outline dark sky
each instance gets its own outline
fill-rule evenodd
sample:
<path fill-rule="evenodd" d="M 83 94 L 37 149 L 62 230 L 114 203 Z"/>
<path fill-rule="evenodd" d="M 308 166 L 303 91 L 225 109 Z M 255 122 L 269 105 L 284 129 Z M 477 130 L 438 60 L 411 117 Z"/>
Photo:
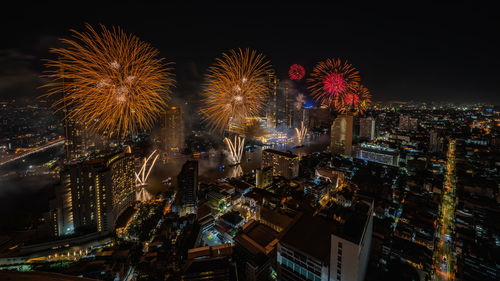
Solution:
<path fill-rule="evenodd" d="M 248 47 L 257 49 L 270 58 L 280 77 L 285 78 L 289 64 L 302 63 L 309 72 L 317 61 L 330 57 L 346 59 L 360 70 L 362 81 L 372 92 L 375 100 L 400 100 L 474 102 L 478 101 L 500 104 L 500 98 L 497 82 L 500 76 L 500 46 L 498 40 L 500 23 L 493 6 L 478 6 L 478 2 L 460 2 L 450 5 L 412 1 L 413 6 L 405 5 L 397 6 L 390 4 L 342 4 L 305 1 L 297 2 L 270 3 L 255 1 L 234 2 L 204 1 L 197 3 L 186 1 L 160 3 L 141 1 L 124 1 L 111 3 L 83 1 L 76 5 L 70 1 L 60 4 L 39 3 L 34 6 L 20 0 L 19 6 L 2 10 L 0 29 L 3 35 L 0 44 L 0 97 L 21 96 L 34 96 L 41 91 L 35 88 L 40 83 L 41 59 L 50 57 L 48 49 L 58 44 L 57 38 L 68 36 L 70 27 L 82 31 L 85 21 L 95 26 L 100 23 L 108 26 L 117 25 L 147 41 L 160 50 L 160 55 L 176 63 L 178 82 L 178 94 L 196 94 L 200 80 L 207 66 L 222 52 L 231 48 Z"/>

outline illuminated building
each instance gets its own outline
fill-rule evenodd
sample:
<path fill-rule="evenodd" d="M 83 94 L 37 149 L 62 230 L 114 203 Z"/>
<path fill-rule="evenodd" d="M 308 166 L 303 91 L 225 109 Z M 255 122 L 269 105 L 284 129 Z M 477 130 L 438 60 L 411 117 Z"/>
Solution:
<path fill-rule="evenodd" d="M 108 233 L 114 229 L 114 224 L 121 213 L 129 206 L 135 202 L 135 189 L 134 166 L 133 157 L 129 151 L 108 155 L 83 161 L 76 161 L 66 165 L 65 170 L 69 179 L 69 183 L 71 191 L 71 209 L 74 227 L 75 231 L 95 231 Z"/>
<path fill-rule="evenodd" d="M 334 218 L 325 218 L 304 213 L 298 214 L 292 225 L 278 242 L 277 254 L 278 270 L 278 279 L 283 281 L 300 280 L 328 281 L 332 280 L 347 281 L 360 281 L 364 280 L 368 263 L 373 227 L 373 203 L 361 201 L 348 208 L 338 206 L 334 211 Z"/>
<path fill-rule="evenodd" d="M 430 138 L 429 148 L 430 152 L 435 153 L 439 153 L 444 151 L 444 137 L 435 130 L 431 130 L 429 134 Z"/>
<path fill-rule="evenodd" d="M 418 129 L 418 120 L 415 118 L 411 118 L 411 116 L 409 115 L 401 115 L 399 119 L 399 130 L 404 132 L 415 131 Z"/>
<path fill-rule="evenodd" d="M 194 160 L 188 160 L 183 166 L 181 171 L 177 177 L 178 183 L 178 187 L 180 198 L 181 206 L 181 215 L 196 213 L 197 208 L 198 194 L 198 161 Z"/>
<path fill-rule="evenodd" d="M 347 113 L 338 116 L 334 121 L 331 128 L 331 141 L 330 148 L 333 152 L 344 155 L 350 157 L 352 152 L 352 147 L 354 124 L 354 117 L 351 113 Z"/>
<path fill-rule="evenodd" d="M 169 153 L 176 152 L 180 152 L 184 145 L 184 122 L 181 107 L 168 107 L 165 112 L 161 116 L 161 140 L 162 146 L 165 152 Z"/>
<path fill-rule="evenodd" d="M 360 133 L 359 135 L 360 139 L 365 140 L 372 141 L 375 137 L 375 119 L 372 117 L 368 117 L 364 118 L 360 118 Z"/>
<path fill-rule="evenodd" d="M 289 129 L 294 127 L 293 120 L 294 122 L 295 109 L 294 105 L 296 97 L 296 91 L 291 80 L 286 79 L 279 83 L 277 89 L 277 126 L 282 129 Z"/>
<path fill-rule="evenodd" d="M 366 143 L 362 143 L 359 148 L 357 158 L 365 160 L 393 166 L 398 166 L 399 162 L 399 151 L 397 150 L 380 146 Z"/>
<path fill-rule="evenodd" d="M 267 127 L 270 128 L 276 128 L 277 122 L 277 79 L 276 74 L 274 70 L 270 70 L 267 74 L 269 92 L 269 99 L 267 103 L 266 110 Z"/>
<path fill-rule="evenodd" d="M 298 156 L 289 152 L 283 152 L 271 149 L 267 149 L 262 152 L 262 162 L 261 167 L 264 168 L 268 167 L 272 167 L 274 177 L 275 176 L 282 176 L 287 179 L 292 179 L 298 176 L 299 170 L 299 160 Z"/>
<path fill-rule="evenodd" d="M 269 186 L 273 183 L 273 168 L 270 166 L 264 168 L 256 170 L 256 187 L 261 188 L 265 188 Z"/>
<path fill-rule="evenodd" d="M 96 134 L 92 134 L 86 129 L 86 125 L 80 122 L 71 120 L 64 120 L 65 128 L 65 136 L 66 156 L 66 160 L 69 161 L 77 160 L 85 157 L 89 155 L 93 152 L 100 152 L 105 150 L 109 147 L 110 139 Z"/>

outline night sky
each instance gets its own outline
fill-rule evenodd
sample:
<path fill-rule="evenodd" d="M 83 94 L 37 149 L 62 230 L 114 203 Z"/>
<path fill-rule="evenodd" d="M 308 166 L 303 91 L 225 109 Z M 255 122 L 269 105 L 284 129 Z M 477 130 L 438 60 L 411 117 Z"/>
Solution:
<path fill-rule="evenodd" d="M 0 44 L 0 99 L 14 97 L 34 97 L 42 91 L 36 88 L 43 82 L 39 76 L 43 68 L 41 59 L 50 57 L 49 48 L 59 46 L 58 38 L 70 36 L 69 29 L 83 30 L 85 21 L 95 26 L 101 23 L 107 26 L 119 26 L 159 49 L 161 56 L 176 63 L 177 87 L 175 95 L 197 97 L 200 82 L 206 69 L 220 53 L 231 48 L 250 47 L 263 52 L 272 62 L 281 78 L 286 78 L 289 65 L 296 63 L 303 64 L 309 72 L 316 62 L 329 57 L 347 59 L 360 71 L 363 83 L 372 91 L 375 100 L 477 102 L 500 103 L 500 97 L 497 82 L 500 76 L 500 47 L 498 41 L 500 22 L 492 6 L 476 7 L 479 3 L 469 1 L 448 6 L 417 2 L 412 6 L 402 5 L 326 4 L 307 1 L 277 4 L 254 1 L 220 4 L 210 1 L 195 4 L 188 1 L 161 4 L 142 1 L 125 1 L 114 3 L 83 1 L 78 4 L 48 4 L 44 1 L 34 6 L 24 2 L 3 11 L 0 19 L 2 36 Z"/>

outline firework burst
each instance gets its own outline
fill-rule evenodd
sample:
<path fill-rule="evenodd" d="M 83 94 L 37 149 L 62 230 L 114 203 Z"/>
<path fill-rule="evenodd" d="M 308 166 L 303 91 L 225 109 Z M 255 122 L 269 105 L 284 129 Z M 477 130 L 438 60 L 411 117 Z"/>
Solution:
<path fill-rule="evenodd" d="M 334 59 L 328 59 L 318 63 L 314 68 L 310 76 L 307 80 L 309 84 L 308 88 L 311 92 L 315 100 L 327 105 L 334 105 L 337 99 L 342 99 L 345 94 L 355 87 L 359 83 L 360 79 L 358 71 L 354 68 L 349 63 Z"/>
<path fill-rule="evenodd" d="M 339 113 L 343 113 L 352 112 L 356 114 L 360 114 L 361 115 L 365 113 L 368 107 L 371 102 L 371 94 L 367 88 L 360 84 L 358 84 L 351 90 L 346 94 L 339 99 L 335 99 L 335 108 Z"/>
<path fill-rule="evenodd" d="M 295 80 L 301 80 L 305 75 L 305 69 L 302 65 L 296 64 L 292 64 L 294 65 L 291 65 L 288 74 L 289 72 L 289 75 L 290 79 Z"/>
<path fill-rule="evenodd" d="M 58 99 L 53 106 L 65 112 L 65 118 L 78 121 L 84 123 L 91 132 L 109 135 L 115 134 L 123 137 L 129 133 L 151 128 L 159 114 L 164 110 L 169 93 L 173 86 L 174 80 L 170 64 L 164 63 L 162 59 L 157 57 L 158 51 L 132 34 L 127 34 L 120 28 L 108 29 L 101 25 L 101 32 L 97 31 L 87 24 L 87 32 L 72 31 L 74 36 L 70 39 L 60 39 L 65 47 L 50 49 L 58 58 L 47 62 L 48 71 L 45 76 L 51 81 L 45 85 L 50 90 L 45 96 L 62 94 L 62 98 Z"/>
<path fill-rule="evenodd" d="M 243 50 L 239 49 L 222 54 L 222 58 L 217 59 L 215 64 L 209 68 L 204 87 L 202 105 L 200 110 L 202 114 L 202 118 L 208 123 L 212 130 L 223 131 L 232 119 L 238 123 L 245 120 L 244 118 L 257 116 L 263 107 L 269 92 L 266 73 L 271 67 L 269 63 L 262 54 L 247 49 Z"/>

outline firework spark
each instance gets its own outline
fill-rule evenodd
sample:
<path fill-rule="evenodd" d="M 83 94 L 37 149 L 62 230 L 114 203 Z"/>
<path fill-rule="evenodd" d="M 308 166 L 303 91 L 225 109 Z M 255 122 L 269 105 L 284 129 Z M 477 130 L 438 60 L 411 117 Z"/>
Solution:
<path fill-rule="evenodd" d="M 228 125 L 231 120 L 236 121 L 236 123 L 243 121 L 248 117 L 253 117 L 258 115 L 263 107 L 269 92 L 266 73 L 270 70 L 271 66 L 264 56 L 254 51 L 237 49 L 229 51 L 229 53 L 224 53 L 221 58 L 217 59 L 215 64 L 209 68 L 204 87 L 203 96 L 203 103 L 200 110 L 202 114 L 203 119 L 208 123 L 212 130 L 223 131 Z"/>
<path fill-rule="evenodd" d="M 235 136 L 234 141 L 233 143 L 229 138 L 224 138 L 224 140 L 228 148 L 230 154 L 229 157 L 231 164 L 235 165 L 241 163 L 241 158 L 242 160 L 244 146 L 245 138 L 239 136 Z"/>
<path fill-rule="evenodd" d="M 349 64 L 349 63 L 334 59 L 328 59 L 318 63 L 314 68 L 310 77 L 306 80 L 309 84 L 308 88 L 311 92 L 315 100 L 327 105 L 334 105 L 336 100 L 342 98 L 345 94 L 359 83 L 360 79 L 358 71 Z"/>
<path fill-rule="evenodd" d="M 341 98 L 335 100 L 335 106 L 336 110 L 340 113 L 352 112 L 356 114 L 360 114 L 361 115 L 365 113 L 368 107 L 371 102 L 371 94 L 367 88 L 360 84 L 356 86 Z"/>
<path fill-rule="evenodd" d="M 132 34 L 127 34 L 120 28 L 108 29 L 101 25 L 101 32 L 97 31 L 87 24 L 87 32 L 72 31 L 74 36 L 70 39 L 60 39 L 65 47 L 52 49 L 51 52 L 57 55 L 57 59 L 47 61 L 48 70 L 45 76 L 51 81 L 45 85 L 50 90 L 45 96 L 62 94 L 62 98 L 56 101 L 53 106 L 65 112 L 65 118 L 72 120 L 77 120 L 85 124 L 91 132 L 109 135 L 115 134 L 123 137 L 127 134 L 151 128 L 159 114 L 164 110 L 169 93 L 174 83 L 172 68 L 160 58 L 157 58 L 158 51 Z"/>
<path fill-rule="evenodd" d="M 307 129 L 304 125 L 304 122 L 301 122 L 301 126 L 300 130 L 297 128 L 295 128 L 295 129 L 297 136 L 297 143 L 298 145 L 302 145 L 302 144 L 305 139 L 307 135 Z"/>
<path fill-rule="evenodd" d="M 291 64 L 289 71 L 289 75 L 290 79 L 295 80 L 301 80 L 305 75 L 305 70 L 303 66 L 298 64 L 293 64 L 292 66 Z"/>

